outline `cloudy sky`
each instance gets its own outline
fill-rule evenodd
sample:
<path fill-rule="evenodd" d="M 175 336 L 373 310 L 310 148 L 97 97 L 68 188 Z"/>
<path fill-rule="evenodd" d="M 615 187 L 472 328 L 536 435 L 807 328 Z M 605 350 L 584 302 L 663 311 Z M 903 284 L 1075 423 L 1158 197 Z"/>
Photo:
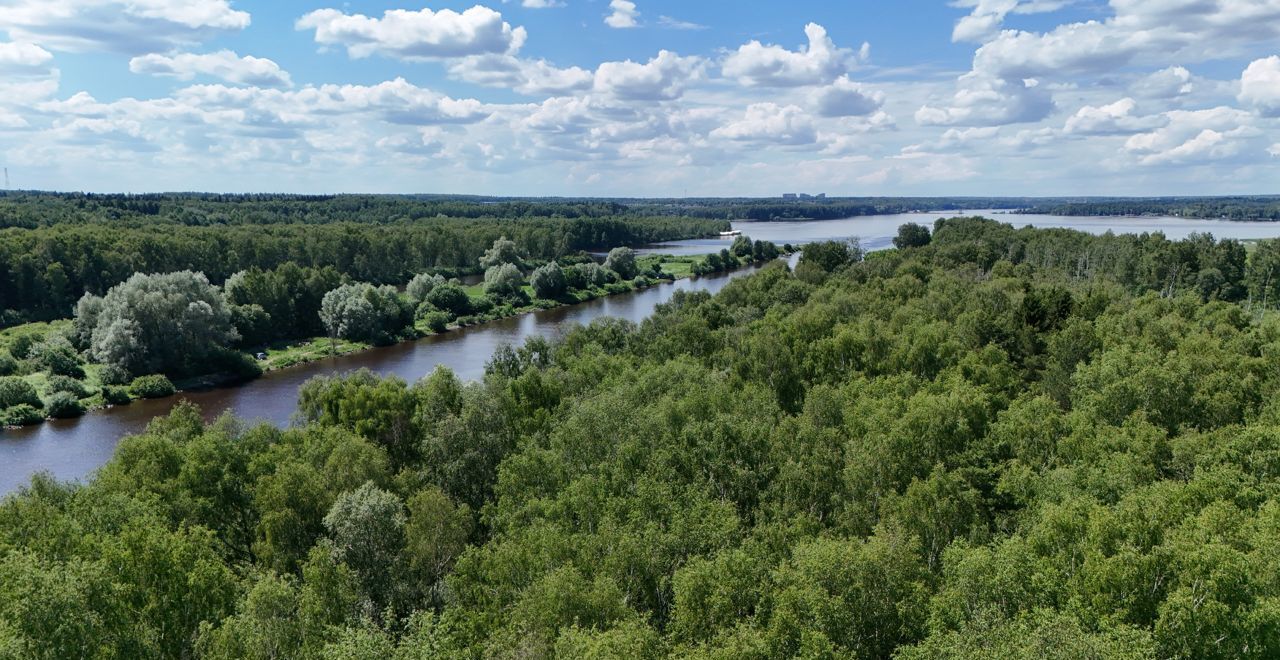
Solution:
<path fill-rule="evenodd" d="M 938 195 L 1215 194 L 1280 192 L 1280 0 L 786 0 L 488 0 L 484 3 L 408 0 L 0 0 L 0 158 L 15 188 L 120 191 L 448 192 L 523 195 L 772 195 L 793 190 L 848 195 Z"/>

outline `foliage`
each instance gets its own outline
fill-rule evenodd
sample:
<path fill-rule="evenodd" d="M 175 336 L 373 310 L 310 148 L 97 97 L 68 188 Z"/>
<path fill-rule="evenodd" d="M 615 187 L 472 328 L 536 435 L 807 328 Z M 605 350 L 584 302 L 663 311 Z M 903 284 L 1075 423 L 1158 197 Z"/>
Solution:
<path fill-rule="evenodd" d="M 324 294 L 319 316 L 330 337 L 381 344 L 391 343 L 413 323 L 413 308 L 390 286 L 375 287 L 369 284 L 346 284 Z"/>
<path fill-rule="evenodd" d="M 928 228 L 922 225 L 915 223 L 907 223 L 899 226 L 897 234 L 893 240 L 894 248 L 903 249 L 927 246 L 932 238 Z"/>
<path fill-rule="evenodd" d="M 42 476 L 0 504 L 0 648 L 20 657 L 412 657 L 1267 658 L 1280 655 L 1280 585 L 1274 570 L 1280 551 L 1279 371 L 1280 318 L 1231 286 L 1245 276 L 1232 242 L 1089 235 L 960 219 L 938 224 L 928 245 L 859 257 L 845 242 L 818 250 L 803 273 L 776 262 L 731 282 L 718 294 L 680 292 L 641 324 L 609 319 L 495 352 L 482 379 L 465 384 L 444 368 L 413 384 L 364 372 L 314 379 L 300 389 L 297 423 L 283 429 L 224 418 L 210 424 L 185 404 L 120 444 L 112 460 L 85 485 L 59 485 Z M 1224 274 L 1207 297 L 1199 275 L 1212 268 Z"/>
<path fill-rule="evenodd" d="M 86 410 L 75 394 L 65 391 L 57 391 L 50 396 L 46 405 L 46 410 L 49 416 L 56 419 L 62 419 L 78 417 L 84 414 Z"/>
<path fill-rule="evenodd" d="M 47 394 L 51 394 L 59 392 L 64 392 L 72 394 L 77 399 L 89 397 L 89 393 L 83 382 L 67 376 L 56 375 L 51 377 L 47 380 L 45 390 Z"/>
<path fill-rule="evenodd" d="M 150 373 L 159 372 L 180 375 L 201 373 L 205 362 L 217 351 L 238 338 L 232 325 L 230 311 L 220 291 L 201 273 L 184 271 L 157 275 L 137 274 L 109 291 L 92 318 L 77 318 L 77 324 L 93 328 L 90 351 L 95 361 L 124 368 L 132 373 Z M 76 309 L 82 312 L 90 307 L 82 305 Z"/>
<path fill-rule="evenodd" d="M 503 236 L 495 240 L 492 246 L 479 260 L 480 267 L 487 270 L 505 264 L 511 264 L 518 268 L 523 268 L 524 262 L 515 242 Z"/>
<path fill-rule="evenodd" d="M 233 310 L 235 325 L 247 345 L 258 345 L 274 339 L 315 336 L 324 332 L 318 316 L 323 297 L 342 283 L 342 276 L 331 265 L 320 268 L 302 267 L 293 262 L 287 262 L 274 269 L 266 270 L 254 267 L 233 274 L 224 284 L 224 293 Z"/>
<path fill-rule="evenodd" d="M 28 359 L 40 368 L 47 370 L 54 375 L 82 379 L 85 375 L 79 355 L 66 338 L 58 335 L 50 335 L 43 340 L 31 346 L 28 352 Z"/>
<path fill-rule="evenodd" d="M 102 388 L 102 398 L 104 403 L 110 405 L 128 405 L 132 400 L 127 388 L 116 385 L 107 385 Z"/>
<path fill-rule="evenodd" d="M 148 399 L 164 398 L 172 395 L 177 391 L 172 383 L 167 377 L 158 374 L 139 377 L 133 380 L 129 388 L 130 393 L 136 397 Z"/>
<path fill-rule="evenodd" d="M 431 292 L 435 287 L 445 283 L 446 281 L 444 277 L 438 274 L 433 275 L 425 273 L 420 273 L 410 280 L 406 288 L 406 293 L 412 303 L 419 304 L 425 302 Z"/>
<path fill-rule="evenodd" d="M 536 297 L 546 299 L 554 299 L 564 294 L 568 288 L 568 280 L 564 271 L 558 263 L 551 262 L 534 270 L 530 277 L 530 283 Z"/>
<path fill-rule="evenodd" d="M 9 426 L 28 426 L 42 423 L 45 419 L 45 413 L 38 407 L 25 403 L 3 410 L 0 414 L 0 425 Z"/>
<path fill-rule="evenodd" d="M 0 197 L 0 322 L 8 323 L 67 317 L 84 291 L 100 296 L 136 273 L 163 273 L 188 269 L 203 273 L 217 285 L 241 271 L 282 269 L 291 262 L 306 272 L 305 277 L 261 278 L 294 285 L 303 282 L 310 298 L 300 302 L 318 308 L 320 297 L 339 283 L 329 280 L 327 287 L 312 286 L 314 276 L 330 269 L 351 280 L 398 286 L 419 272 L 437 272 L 448 276 L 474 268 L 485 251 L 503 235 L 515 243 L 517 252 L 540 260 L 625 244 L 640 244 L 712 235 L 728 227 L 725 221 L 670 216 L 670 212 L 639 214 L 615 202 L 506 200 L 404 196 L 168 195 L 111 195 L 7 193 Z M 282 315 L 269 301 L 289 302 L 280 288 L 252 286 L 255 299 L 234 304 L 258 304 L 282 325 L 315 323 L 305 309 Z M 296 337 L 319 334 L 295 329 Z"/>
<path fill-rule="evenodd" d="M 614 247 L 609 253 L 603 265 L 604 268 L 617 274 L 620 279 L 625 280 L 633 279 L 638 273 L 638 268 L 636 262 L 636 254 L 634 250 L 628 247 Z"/>
<path fill-rule="evenodd" d="M 0 409 L 3 409 L 23 404 L 27 404 L 37 408 L 42 408 L 42 402 L 35 387 L 25 379 L 15 376 L 2 376 L 0 380 Z"/>
<path fill-rule="evenodd" d="M 19 370 L 19 366 L 16 360 L 8 350 L 0 349 L 0 377 L 13 375 Z"/>
<path fill-rule="evenodd" d="M 502 263 L 488 268 L 485 273 L 484 280 L 484 290 L 486 294 L 501 297 L 511 297 L 519 295 L 524 284 L 524 279 L 518 267 L 512 263 Z"/>
<path fill-rule="evenodd" d="M 104 385 L 127 385 L 132 382 L 133 377 L 128 370 L 116 365 L 103 365 L 99 370 L 98 375 L 99 381 Z"/>
<path fill-rule="evenodd" d="M 470 298 L 462 287 L 455 283 L 444 283 L 433 288 L 427 298 L 427 302 L 436 308 L 458 316 L 470 313 L 472 303 Z"/>

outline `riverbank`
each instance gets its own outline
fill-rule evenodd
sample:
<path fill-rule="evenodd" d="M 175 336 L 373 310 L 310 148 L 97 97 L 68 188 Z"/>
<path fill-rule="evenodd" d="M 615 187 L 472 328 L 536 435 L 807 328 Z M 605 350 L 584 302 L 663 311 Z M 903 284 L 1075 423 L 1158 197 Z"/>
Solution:
<path fill-rule="evenodd" d="M 530 286 L 523 287 L 530 303 L 520 306 L 500 305 L 483 314 L 461 317 L 439 332 L 429 328 L 427 319 L 418 319 L 412 330 L 401 338 L 401 344 L 542 311 L 570 307 L 624 293 L 634 293 L 661 283 L 689 278 L 704 268 L 708 257 L 704 255 L 645 255 L 636 260 L 640 271 L 651 276 L 568 292 L 555 300 L 535 298 Z M 350 356 L 387 347 L 326 337 L 275 341 L 266 345 L 240 349 L 249 356 L 263 355 L 255 361 L 262 373 L 212 373 L 174 381 L 178 393 L 204 392 L 240 386 L 266 374 L 325 360 Z M 84 412 L 131 404 L 140 398 L 125 388 L 104 383 L 102 365 L 80 363 L 82 377 L 74 380 L 83 388 L 77 397 Z M 17 346 L 22 349 L 24 360 L 32 337 L 58 336 L 72 330 L 72 320 L 64 320 L 27 324 L 0 331 L 0 349 L 7 351 Z M 36 391 L 46 405 L 60 390 L 50 389 L 51 376 L 48 370 L 34 370 L 29 363 L 18 376 Z M 463 288 L 474 301 L 484 297 L 483 286 L 473 284 Z M 117 397 L 115 405 L 109 404 L 108 394 Z"/>

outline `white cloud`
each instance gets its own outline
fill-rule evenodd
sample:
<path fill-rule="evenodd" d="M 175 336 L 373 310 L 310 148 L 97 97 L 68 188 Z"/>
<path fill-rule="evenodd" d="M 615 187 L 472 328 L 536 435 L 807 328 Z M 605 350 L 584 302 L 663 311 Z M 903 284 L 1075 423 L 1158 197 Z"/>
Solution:
<path fill-rule="evenodd" d="M 604 18 L 605 24 L 612 28 L 623 29 L 635 28 L 639 26 L 639 12 L 635 3 L 628 0 L 611 0 L 609 5 L 612 12 Z"/>
<path fill-rule="evenodd" d="M 268 87 L 288 87 L 292 85 L 289 74 L 282 70 L 273 60 L 248 56 L 241 57 L 231 50 L 224 50 L 213 53 L 205 54 L 182 53 L 173 55 L 151 54 L 132 58 L 129 64 L 130 70 L 135 73 L 172 77 L 188 81 L 198 75 L 210 76 L 235 84 Z"/>
<path fill-rule="evenodd" d="M 321 9 L 308 13 L 297 21 L 296 28 L 300 30 L 315 30 L 315 42 L 324 46 L 343 46 L 351 58 L 363 58 L 375 54 L 407 60 L 454 58 L 486 54 L 513 54 L 521 48 L 528 33 L 521 27 L 514 28 L 502 18 L 500 13 L 484 6 L 477 5 L 460 13 L 449 9 L 434 11 L 425 8 L 419 11 L 401 10 L 387 10 L 380 19 L 358 14 L 347 14 L 335 9 Z"/>
<path fill-rule="evenodd" d="M 793 105 L 782 106 L 770 102 L 753 104 L 748 107 L 743 117 L 711 132 L 712 136 L 738 141 L 767 142 L 785 145 L 806 145 L 816 143 L 817 133 L 812 118 L 800 107 Z"/>
<path fill-rule="evenodd" d="M 1165 113 L 1167 124 L 1153 131 L 1134 135 L 1126 141 L 1124 147 L 1130 153 L 1138 157 L 1138 162 L 1144 165 L 1185 164 L 1227 160 L 1249 151 L 1263 135 L 1252 123 L 1252 116 L 1247 112 L 1224 106 L 1205 110 L 1189 111 L 1176 110 Z M 1257 144 L 1259 153 L 1264 146 Z"/>
<path fill-rule="evenodd" d="M 645 65 L 630 61 L 601 63 L 595 75 L 595 89 L 610 94 L 617 98 L 628 100 L 670 100 L 680 97 L 688 84 L 701 78 L 706 63 L 699 57 L 682 57 L 672 52 L 663 50 Z"/>
<path fill-rule="evenodd" d="M 680 20 L 667 15 L 661 15 L 658 22 L 659 26 L 669 29 L 680 30 L 702 30 L 707 29 L 707 26 L 692 22 Z"/>
<path fill-rule="evenodd" d="M 810 22 L 804 29 L 809 43 L 795 52 L 778 45 L 765 45 L 755 40 L 741 46 L 727 57 L 722 66 L 723 75 L 747 86 L 786 87 L 829 83 L 847 72 L 856 62 L 856 55 L 850 50 L 837 47 L 828 35 L 825 27 Z"/>
<path fill-rule="evenodd" d="M 250 13 L 233 9 L 227 0 L 12 0 L 7 0 L 0 8 L 0 22 L 13 40 L 36 43 L 51 49 L 79 52 L 106 51 L 133 54 L 164 51 L 177 46 L 194 44 L 222 32 L 242 30 L 250 25 Z"/>
<path fill-rule="evenodd" d="M 1189 70 L 1181 66 L 1171 66 L 1148 75 L 1136 82 L 1131 88 L 1134 94 L 1147 98 L 1160 99 L 1168 99 L 1189 94 L 1194 90 L 1193 77 Z"/>
<path fill-rule="evenodd" d="M 46 50 L 34 44 L 26 43 L 5 42 L 0 44 L 0 71 L 7 75 L 36 73 L 41 74 L 47 73 L 53 60 L 53 55 Z"/>
<path fill-rule="evenodd" d="M 970 73 L 959 80 L 959 88 L 948 106 L 922 106 L 915 114 L 916 122 L 922 125 L 949 125 L 994 126 L 1007 124 L 1040 121 L 1049 115 L 1054 109 L 1051 93 L 1033 80 L 1009 81 Z"/>
<path fill-rule="evenodd" d="M 869 115 L 880 109 L 884 102 L 883 92 L 867 90 L 863 85 L 852 81 L 846 76 L 841 76 L 830 85 L 816 90 L 811 96 L 811 101 L 818 115 L 825 117 L 844 117 Z"/>
<path fill-rule="evenodd" d="M 954 42 L 970 42 L 981 43 L 987 41 L 997 35 L 1007 15 L 1011 13 L 1028 14 L 1051 12 L 1072 4 L 1072 0 L 965 0 L 952 4 L 958 7 L 973 7 L 972 13 L 958 20 L 951 37 Z"/>
<path fill-rule="evenodd" d="M 1066 121 L 1064 132 L 1071 135 L 1118 135 L 1131 134 L 1154 128 L 1168 122 L 1161 116 L 1140 116 L 1133 114 L 1138 104 L 1131 98 L 1125 98 L 1110 104 L 1101 106 L 1084 106 Z"/>
<path fill-rule="evenodd" d="M 1239 101 L 1243 104 L 1255 108 L 1260 114 L 1270 117 L 1280 116 L 1280 55 L 1253 61 L 1242 74 Z"/>
<path fill-rule="evenodd" d="M 491 55 L 468 56 L 448 63 L 450 77 L 483 86 L 508 88 L 525 95 L 560 95 L 590 89 L 595 78 L 593 72 L 577 67 L 559 68 L 543 60 L 530 60 L 510 55 Z"/>

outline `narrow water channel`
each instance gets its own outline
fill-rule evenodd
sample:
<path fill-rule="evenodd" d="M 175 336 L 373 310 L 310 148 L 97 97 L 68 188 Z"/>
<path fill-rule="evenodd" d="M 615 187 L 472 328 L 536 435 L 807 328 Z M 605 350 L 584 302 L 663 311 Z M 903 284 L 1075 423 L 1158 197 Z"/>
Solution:
<path fill-rule="evenodd" d="M 46 470 L 61 480 L 81 479 L 109 460 L 120 438 L 141 431 L 153 417 L 165 414 L 183 398 L 200 406 L 208 419 L 228 410 L 245 419 L 287 424 L 295 411 L 297 389 L 311 377 L 367 368 L 384 375 L 395 375 L 412 382 L 430 373 L 438 364 L 451 368 L 464 380 L 480 378 L 492 353 L 503 344 L 520 345 L 530 336 L 557 337 L 576 324 L 586 324 L 599 317 L 612 316 L 640 322 L 679 290 L 718 291 L 734 278 L 754 271 L 752 267 L 731 273 L 677 281 L 636 292 L 606 297 L 581 304 L 528 314 L 392 346 L 280 370 L 239 387 L 185 393 L 165 400 L 137 401 L 130 405 L 92 412 L 78 419 L 50 421 L 33 427 L 0 431 L 0 495 L 11 492 L 29 481 L 31 475 Z"/>

